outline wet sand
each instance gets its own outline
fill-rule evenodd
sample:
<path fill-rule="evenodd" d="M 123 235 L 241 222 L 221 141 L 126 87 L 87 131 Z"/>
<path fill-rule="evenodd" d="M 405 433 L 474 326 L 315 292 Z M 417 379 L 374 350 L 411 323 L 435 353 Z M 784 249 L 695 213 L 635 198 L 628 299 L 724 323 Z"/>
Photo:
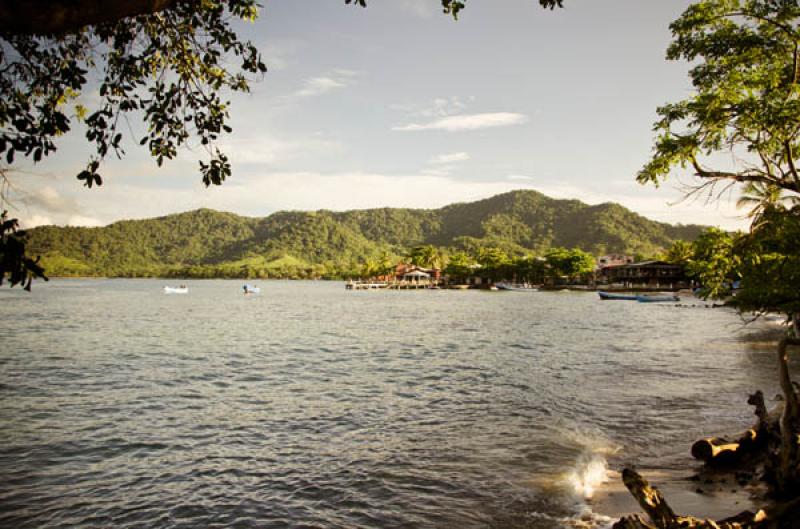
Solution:
<path fill-rule="evenodd" d="M 741 486 L 737 483 L 732 475 L 721 474 L 697 479 L 689 471 L 684 474 L 640 469 L 641 473 L 650 483 L 661 491 L 669 504 L 677 514 L 694 516 L 698 518 L 718 520 L 732 516 L 746 510 L 754 511 L 758 509 L 753 500 L 755 491 L 749 485 Z M 643 512 L 623 484 L 619 472 L 611 471 L 608 482 L 599 487 L 591 499 L 587 500 L 593 512 L 617 519 L 624 515 Z"/>

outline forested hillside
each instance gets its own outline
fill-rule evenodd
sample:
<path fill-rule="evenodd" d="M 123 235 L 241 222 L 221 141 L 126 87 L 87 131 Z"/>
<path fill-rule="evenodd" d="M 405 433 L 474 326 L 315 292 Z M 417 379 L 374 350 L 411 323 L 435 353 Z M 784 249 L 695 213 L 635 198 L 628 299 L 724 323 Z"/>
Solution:
<path fill-rule="evenodd" d="M 436 210 L 389 208 L 347 211 L 279 212 L 264 218 L 252 218 L 205 209 L 144 220 L 121 221 L 102 228 L 84 228 L 45 226 L 30 230 L 32 254 L 41 256 L 50 275 L 241 277 L 341 277 L 353 273 L 368 259 L 399 259 L 415 246 L 429 244 L 440 248 L 444 255 L 457 251 L 472 253 L 488 247 L 498 248 L 510 255 L 540 255 L 552 247 L 578 248 L 594 254 L 621 253 L 643 256 L 655 256 L 677 239 L 692 240 L 701 232 L 701 226 L 677 226 L 651 221 L 615 203 L 590 206 L 576 200 L 554 200 L 534 191 L 513 191 L 476 202 L 454 204 Z"/>

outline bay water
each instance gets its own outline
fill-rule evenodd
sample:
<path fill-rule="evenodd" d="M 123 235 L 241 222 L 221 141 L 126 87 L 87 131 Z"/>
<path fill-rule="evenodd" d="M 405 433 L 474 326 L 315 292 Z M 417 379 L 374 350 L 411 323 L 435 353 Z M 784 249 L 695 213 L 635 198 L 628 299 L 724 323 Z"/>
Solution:
<path fill-rule="evenodd" d="M 188 281 L 188 295 L 164 295 L 165 280 L 59 280 L 35 284 L 32 292 L 0 289 L 0 528 L 499 528 L 602 527 L 611 521 L 593 510 L 590 498 L 610 469 L 633 463 L 640 468 L 687 472 L 693 465 L 687 449 L 700 436 L 737 431 L 753 422 L 746 395 L 761 388 L 769 398 L 777 392 L 772 331 L 766 323 L 745 324 L 731 309 L 707 308 L 696 299 L 668 304 L 600 301 L 594 292 L 389 291 L 350 292 L 341 282 L 261 281 L 261 295 L 242 295 L 242 281 Z"/>

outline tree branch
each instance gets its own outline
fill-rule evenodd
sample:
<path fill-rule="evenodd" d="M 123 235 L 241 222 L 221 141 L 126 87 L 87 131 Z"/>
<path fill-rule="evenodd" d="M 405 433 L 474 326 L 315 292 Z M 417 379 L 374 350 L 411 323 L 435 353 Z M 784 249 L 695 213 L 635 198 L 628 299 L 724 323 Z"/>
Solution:
<path fill-rule="evenodd" d="M 790 182 L 785 179 L 773 177 L 771 178 L 762 172 L 753 174 L 751 173 L 740 173 L 721 171 L 713 171 L 707 170 L 701 167 L 696 158 L 692 157 L 691 162 L 696 172 L 696 176 L 707 179 L 722 180 L 722 179 L 733 180 L 741 183 L 752 182 L 769 182 L 780 188 L 800 193 L 800 184 L 798 181 Z"/>
<path fill-rule="evenodd" d="M 786 150 L 786 156 L 790 171 L 793 177 L 796 187 L 800 187 L 800 177 L 798 173 L 797 169 L 794 163 L 791 143 L 788 140 L 784 141 L 784 146 Z"/>
<path fill-rule="evenodd" d="M 123 18 L 146 14 L 152 14 L 170 8 L 179 2 L 194 1 L 196 0 L 20 0 L 0 0 L 0 35 L 50 35 L 76 32 L 85 26 L 118 21 Z"/>

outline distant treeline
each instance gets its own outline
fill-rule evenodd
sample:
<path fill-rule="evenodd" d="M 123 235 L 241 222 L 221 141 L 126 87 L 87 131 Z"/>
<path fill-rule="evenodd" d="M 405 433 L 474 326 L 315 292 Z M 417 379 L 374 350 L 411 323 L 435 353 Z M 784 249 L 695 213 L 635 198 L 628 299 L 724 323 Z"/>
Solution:
<path fill-rule="evenodd" d="M 511 262 L 524 262 L 535 256 L 545 256 L 555 248 L 572 248 L 596 256 L 611 253 L 645 256 L 659 255 L 677 239 L 694 240 L 703 228 L 699 226 L 674 226 L 649 220 L 613 203 L 590 206 L 575 200 L 554 200 L 534 191 L 515 191 L 472 203 L 454 204 L 437 210 L 390 208 L 337 212 L 280 212 L 261 219 L 204 209 L 152 219 L 118 222 L 102 228 L 85 228 L 44 226 L 30 230 L 30 254 L 40 255 L 49 275 L 58 276 L 238 278 L 342 278 L 362 276 L 369 263 L 399 262 L 409 257 L 416 247 L 433 247 L 439 258 L 438 266 L 451 265 L 451 270 L 483 260 L 493 253 Z"/>

